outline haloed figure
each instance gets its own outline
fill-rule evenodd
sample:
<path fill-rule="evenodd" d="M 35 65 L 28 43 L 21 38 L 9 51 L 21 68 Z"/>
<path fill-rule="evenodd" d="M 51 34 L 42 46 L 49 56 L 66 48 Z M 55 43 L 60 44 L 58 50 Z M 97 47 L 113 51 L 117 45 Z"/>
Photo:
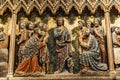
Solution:
<path fill-rule="evenodd" d="M 57 60 L 57 71 L 54 73 L 60 73 L 65 71 L 66 69 L 67 71 L 72 73 L 73 71 L 73 66 L 74 66 L 73 62 L 71 58 L 72 58 L 70 45 L 71 39 L 70 40 L 70 35 L 67 29 L 64 25 L 64 19 L 61 17 L 60 16 L 57 20 L 57 26 L 54 30 L 54 35 L 56 47 L 56 51 L 57 57 L 56 56 Z"/>

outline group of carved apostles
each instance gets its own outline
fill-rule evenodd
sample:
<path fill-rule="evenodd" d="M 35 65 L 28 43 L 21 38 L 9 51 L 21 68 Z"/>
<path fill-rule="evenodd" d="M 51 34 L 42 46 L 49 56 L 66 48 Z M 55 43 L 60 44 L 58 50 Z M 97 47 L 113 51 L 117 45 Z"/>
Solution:
<path fill-rule="evenodd" d="M 101 20 L 98 18 L 94 18 L 93 22 L 90 20 L 85 20 L 87 21 L 82 20 L 78 21 L 78 25 L 79 23 L 78 27 L 75 27 L 77 28 L 73 30 L 78 34 L 76 38 L 77 41 L 78 39 L 78 44 L 77 48 L 78 46 L 79 59 L 79 63 L 81 70 L 81 72 L 86 72 L 90 69 L 91 70 L 100 71 L 98 70 L 103 71 L 104 71 L 108 69 L 107 65 L 106 64 L 106 57 L 105 42 L 104 30 L 102 26 L 101 25 Z M 75 34 L 74 32 L 73 34 Z"/>
<path fill-rule="evenodd" d="M 47 71 L 48 63 L 48 57 L 49 57 L 46 45 L 47 41 L 47 29 L 45 24 L 41 22 L 34 23 L 30 21 L 26 22 L 24 21 L 20 21 L 19 26 L 20 30 L 18 35 L 17 36 L 18 40 L 17 44 L 19 45 L 18 53 L 17 57 L 18 55 L 18 65 L 15 71 L 15 73 L 19 73 L 17 74 L 24 73 L 22 74 L 27 73 L 37 73 L 41 72 L 42 73 Z"/>
<path fill-rule="evenodd" d="M 43 74 L 48 73 L 50 64 L 49 62 L 51 58 L 50 57 L 49 58 L 50 54 L 47 47 L 47 43 L 49 42 L 48 37 L 49 37 L 47 27 L 44 23 L 40 21 L 35 23 L 30 21 L 22 21 L 22 19 L 19 23 L 19 32 L 17 36 L 17 45 L 19 46 L 17 54 L 18 60 L 17 66 L 15 70 L 15 73 L 18 74 Z M 81 20 L 78 21 L 78 25 L 75 29 L 74 27 L 74 31 L 73 35 L 77 35 L 75 40 L 76 40 L 78 48 L 75 48 L 79 51 L 77 53 L 79 56 L 77 64 L 81 67 L 79 67 L 80 71 L 81 72 L 85 73 L 89 70 L 100 71 L 104 71 L 108 70 L 108 68 L 106 62 L 105 39 L 104 41 L 104 37 L 103 28 L 101 25 L 101 20 L 98 18 L 94 18 L 93 22 L 90 20 L 85 20 L 87 21 Z M 58 17 L 56 21 L 57 26 L 55 27 L 53 31 L 54 35 L 53 34 L 54 39 L 55 49 L 55 54 L 58 55 L 53 57 L 56 58 L 56 71 L 54 71 L 54 74 L 57 74 L 62 73 L 66 71 L 69 73 L 73 73 L 74 71 L 74 66 L 76 66 L 74 63 L 73 52 L 71 48 L 72 40 L 69 31 L 65 25 L 64 24 L 64 18 L 62 17 Z M 4 39 L 2 32 L 0 36 L 1 39 Z"/>
<path fill-rule="evenodd" d="M 46 24 L 41 21 L 37 22 L 27 21 L 22 21 L 22 19 L 19 23 L 19 32 L 17 35 L 17 44 L 19 48 L 18 49 L 16 55 L 17 53 L 17 66 L 15 69 L 15 73 L 18 74 L 30 74 L 28 73 L 37 74 L 44 74 L 49 73 L 50 65 L 50 61 L 51 59 L 47 44 L 49 41 L 48 37 L 49 37 L 47 28 Z M 78 55 L 79 55 L 77 64 L 81 67 L 79 67 L 80 72 L 86 73 L 88 70 L 100 71 L 104 71 L 108 70 L 107 61 L 105 42 L 105 38 L 104 31 L 103 27 L 102 27 L 100 18 L 94 18 L 94 20 L 92 21 L 88 19 L 89 20 L 79 20 L 78 22 L 78 26 L 73 29 L 72 32 L 72 36 L 74 37 L 75 35 L 75 39 L 76 43 L 75 46 L 73 46 L 76 50 Z M 52 35 L 54 39 L 55 49 L 55 54 L 58 56 L 54 56 L 52 57 L 56 58 L 56 71 L 53 72 L 56 74 L 61 73 L 66 71 L 70 73 L 72 73 L 74 72 L 75 62 L 73 57 L 73 53 L 71 45 L 72 44 L 72 40 L 68 29 L 64 23 L 64 18 L 62 17 L 58 17 L 56 21 L 56 26 L 53 30 L 54 35 Z M 116 26 L 115 26 L 111 28 L 111 29 L 113 40 L 114 60 L 116 68 L 118 68 L 120 65 L 120 61 L 119 57 L 120 57 L 118 54 L 120 51 L 119 46 L 120 48 L 120 28 Z M 8 44 L 8 39 L 5 33 L 4 34 L 4 29 L 2 24 L 0 24 L 0 49 L 1 55 L 3 51 L 3 54 L 8 56 L 8 52 L 7 50 Z M 7 57 L 3 57 L 6 59 L 4 60 L 9 60 L 5 58 Z"/>
<path fill-rule="evenodd" d="M 48 46 L 48 41 L 49 43 L 48 36 L 49 38 L 47 27 L 42 21 L 36 23 L 31 21 L 20 21 L 19 24 L 19 32 L 17 35 L 17 42 L 18 48 L 17 53 L 14 54 L 17 55 L 17 66 L 15 66 L 15 73 L 18 74 L 35 74 L 41 74 L 49 73 L 51 56 L 49 56 L 53 53 L 49 53 Z M 107 56 L 106 51 L 104 30 L 102 25 L 101 22 L 100 18 L 94 18 L 94 20 L 93 21 L 89 20 L 79 20 L 78 22 L 78 26 L 72 30 L 72 34 L 73 38 L 75 35 L 75 45 L 72 45 L 75 49 L 76 50 L 78 55 L 79 55 L 77 64 L 79 65 L 80 72 L 84 73 L 88 71 L 89 70 L 100 71 L 104 71 L 108 70 L 107 61 Z M 55 47 L 55 52 L 57 56 L 52 56 L 57 59 L 56 60 L 56 65 L 54 68 L 56 67 L 56 71 L 54 71 L 55 74 L 60 73 L 67 71 L 67 72 L 72 73 L 74 72 L 74 67 L 76 66 L 73 55 L 74 54 L 71 48 L 72 40 L 68 29 L 64 23 L 64 19 L 61 17 L 56 20 L 56 22 L 57 26 L 55 27 L 53 31 L 54 35 L 53 34 Z M 111 29 L 112 35 L 114 58 L 115 67 L 118 68 L 120 67 L 120 54 L 119 56 L 120 48 L 120 27 L 114 26 Z M 5 32 L 4 27 L 4 25 L 0 24 L 0 58 L 1 58 L 0 62 L 6 62 L 6 67 L 7 69 L 8 55 L 8 36 Z M 0 0 L 0 4 L 2 4 L 7 0 Z M 91 2 L 95 2 L 98 0 L 86 0 Z M 83 2 L 85 0 L 75 0 L 79 2 Z M 68 4 L 69 0 L 63 0 Z M 32 0 L 24 0 L 28 2 Z M 17 3 L 18 0 L 16 0 Z"/>

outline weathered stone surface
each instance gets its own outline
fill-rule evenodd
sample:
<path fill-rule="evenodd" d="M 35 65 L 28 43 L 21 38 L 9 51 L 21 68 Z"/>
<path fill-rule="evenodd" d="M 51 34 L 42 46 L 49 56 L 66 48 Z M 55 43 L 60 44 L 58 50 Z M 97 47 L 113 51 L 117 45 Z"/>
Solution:
<path fill-rule="evenodd" d="M 116 73 L 110 74 L 107 70 L 106 72 L 100 71 L 97 72 L 93 71 L 89 71 L 85 74 L 79 74 L 81 73 L 75 74 L 66 73 L 54 74 L 48 74 L 37 77 L 33 76 L 35 77 L 31 76 L 23 77 L 16 77 L 16 76 L 9 78 L 0 78 L 0 80 L 120 80 L 119 72 L 117 70 Z M 116 76 L 117 75 L 119 76 Z"/>
<path fill-rule="evenodd" d="M 14 77 L 10 79 L 12 80 L 113 80 L 117 78 L 114 76 L 116 74 L 111 74 L 111 76 L 107 70 L 106 72 L 100 71 L 97 72 L 93 71 L 88 71 L 87 73 L 83 74 L 78 73 L 78 74 L 63 73 L 57 74 L 47 74 L 43 76 L 35 77 L 27 76 L 29 77 Z"/>
<path fill-rule="evenodd" d="M 115 80 L 115 78 L 113 77 L 108 76 L 110 77 L 104 77 L 102 76 L 103 77 L 98 76 L 100 77 L 92 76 L 93 77 L 87 76 L 82 77 L 84 76 L 70 76 L 72 77 L 68 76 L 70 77 L 66 76 L 49 76 L 45 77 L 15 77 L 6 79 L 4 78 L 0 79 L 1 80 Z"/>

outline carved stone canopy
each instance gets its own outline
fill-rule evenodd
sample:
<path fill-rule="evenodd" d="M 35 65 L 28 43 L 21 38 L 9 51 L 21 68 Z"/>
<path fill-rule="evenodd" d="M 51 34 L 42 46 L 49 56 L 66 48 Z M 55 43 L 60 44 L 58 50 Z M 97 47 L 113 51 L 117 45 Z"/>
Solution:
<path fill-rule="evenodd" d="M 81 14 L 85 7 L 89 7 L 87 8 L 92 12 L 90 13 L 95 13 L 95 12 L 99 6 L 103 11 L 108 11 L 109 9 L 109 12 L 114 5 L 116 9 L 120 12 L 120 1 L 118 0 L 0 0 L 0 13 L 1 15 L 5 12 L 8 7 L 12 13 L 14 10 L 17 14 L 19 12 L 22 7 L 26 13 L 26 14 L 30 14 L 30 13 L 33 9 L 33 7 L 34 9 L 35 7 L 41 16 L 46 9 L 47 8 L 49 8 L 52 13 L 55 14 L 56 14 L 57 10 L 61 7 L 65 13 L 65 14 L 69 14 L 70 10 L 74 7 L 77 10 L 78 14 Z"/>

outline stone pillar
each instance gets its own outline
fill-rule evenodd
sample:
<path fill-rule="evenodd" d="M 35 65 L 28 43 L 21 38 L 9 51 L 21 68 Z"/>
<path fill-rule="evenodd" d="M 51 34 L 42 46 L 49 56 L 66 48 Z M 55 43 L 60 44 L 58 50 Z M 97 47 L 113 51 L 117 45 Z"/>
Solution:
<path fill-rule="evenodd" d="M 16 25 L 16 19 L 17 17 L 15 12 L 13 10 L 12 17 L 12 27 L 10 37 L 10 43 L 9 54 L 9 58 L 8 69 L 8 73 L 7 77 L 13 77 L 14 63 L 14 57 L 15 53 L 14 55 L 15 51 L 15 39 Z"/>
<path fill-rule="evenodd" d="M 112 42 L 112 38 L 110 26 L 110 15 L 109 11 L 106 11 L 105 14 L 105 19 L 106 29 L 107 43 L 108 54 L 108 58 L 109 68 L 110 72 L 113 71 L 114 71 L 114 60 L 113 51 Z"/>

